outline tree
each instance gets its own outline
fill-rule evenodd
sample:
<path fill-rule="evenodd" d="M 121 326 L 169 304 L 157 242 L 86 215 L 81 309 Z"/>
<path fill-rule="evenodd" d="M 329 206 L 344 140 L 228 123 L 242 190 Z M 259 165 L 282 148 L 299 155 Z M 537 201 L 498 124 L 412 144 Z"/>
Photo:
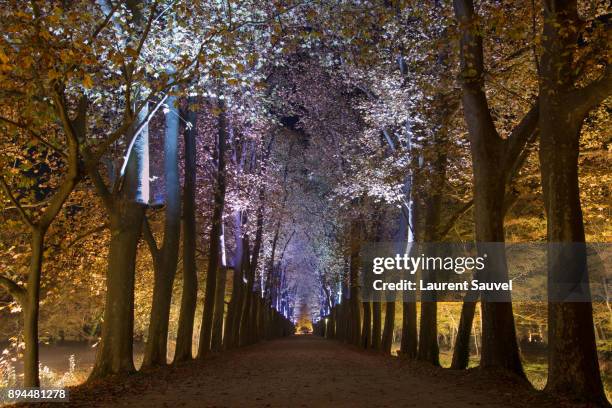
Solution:
<path fill-rule="evenodd" d="M 506 180 L 516 158 L 537 126 L 538 109 L 536 104 L 525 116 L 507 139 L 502 139 L 495 128 L 484 89 L 484 62 L 482 40 L 473 3 L 469 0 L 455 0 L 454 5 L 455 15 L 460 26 L 461 40 L 460 48 L 462 97 L 464 114 L 469 133 L 474 173 L 475 237 L 478 243 L 487 243 L 504 242 L 503 216 Z M 482 301 L 483 336 L 481 368 L 500 367 L 523 375 L 518 349 L 510 299 L 504 302 L 490 302 Z M 489 246 L 486 274 L 483 278 L 503 281 L 507 276 L 507 267 L 504 249 L 498 244 L 492 252 L 493 246 Z M 479 256 L 483 256 L 486 251 L 484 245 L 478 245 Z"/>
<path fill-rule="evenodd" d="M 223 212 L 225 204 L 225 193 L 226 189 L 225 172 L 225 157 L 227 133 L 226 112 L 225 102 L 220 97 L 217 101 L 217 132 L 216 159 L 217 163 L 216 176 L 216 183 L 214 193 L 214 205 L 212 221 L 212 226 L 210 234 L 210 245 L 206 284 L 205 302 L 200 335 L 200 340 L 198 348 L 198 358 L 202 358 L 207 353 L 211 350 L 211 344 L 217 276 L 219 266 L 220 248 L 220 236 Z"/>
<path fill-rule="evenodd" d="M 581 128 L 589 112 L 612 94 L 612 70 L 609 63 L 610 44 L 605 21 L 609 16 L 596 17 L 587 22 L 580 19 L 577 1 L 548 1 L 543 3 L 542 51 L 540 65 L 539 125 L 541 134 L 539 155 L 547 223 L 549 303 L 549 359 L 547 391 L 558 394 L 569 394 L 577 398 L 608 406 L 601 382 L 593 325 L 593 311 L 590 299 L 584 228 L 578 183 L 578 159 Z M 584 76 L 594 75 L 589 71 L 601 72 L 596 80 L 585 81 Z M 581 50 L 579 43 L 588 42 L 587 50 Z M 577 294 L 582 302 L 571 301 Z M 589 67 L 589 60 L 596 62 Z"/>
<path fill-rule="evenodd" d="M 181 209 L 178 152 L 179 118 L 178 100 L 175 96 L 167 97 L 167 107 L 165 111 L 164 156 L 165 204 L 163 242 L 159 248 L 145 218 L 145 230 L 144 234 L 153 258 L 155 283 L 153 293 L 153 301 L 150 316 L 149 330 L 145 350 L 143 365 L 147 367 L 166 364 L 167 354 L 168 323 L 170 311 L 173 284 L 177 266 L 180 239 Z"/>
<path fill-rule="evenodd" d="M 195 211 L 196 205 L 195 201 L 197 180 L 196 179 L 197 148 L 196 143 L 198 128 L 196 108 L 193 104 L 195 100 L 190 96 L 187 117 L 187 124 L 184 134 L 184 159 L 185 177 L 183 189 L 183 213 L 182 217 L 183 235 L 183 288 L 176 343 L 174 363 L 192 359 L 193 330 L 197 298 L 197 290 L 198 284 L 196 258 L 196 220 Z"/>
<path fill-rule="evenodd" d="M 28 214 L 22 204 L 15 195 L 4 177 L 0 174 L 0 186 L 5 196 L 15 207 L 24 223 L 30 231 L 30 243 L 31 255 L 26 288 L 19 285 L 13 280 L 0 274 L 0 282 L 22 306 L 24 313 L 25 358 L 24 363 L 24 385 L 28 387 L 39 387 L 38 340 L 38 326 L 41 276 L 45 246 L 45 236 L 49 227 L 74 189 L 81 177 L 79 166 L 80 157 L 79 152 L 79 140 L 83 140 L 85 128 L 87 104 L 84 98 L 80 103 L 78 113 L 74 119 L 68 117 L 67 111 L 60 84 L 57 84 L 55 93 L 56 97 L 54 105 L 56 112 L 63 120 L 68 131 L 65 136 L 65 150 L 60 150 L 67 163 L 66 175 L 57 189 L 48 199 L 48 203 L 42 211 L 36 220 L 32 214 Z M 4 121 L 23 128 L 12 120 L 4 118 Z M 36 132 L 26 127 L 27 133 Z"/>

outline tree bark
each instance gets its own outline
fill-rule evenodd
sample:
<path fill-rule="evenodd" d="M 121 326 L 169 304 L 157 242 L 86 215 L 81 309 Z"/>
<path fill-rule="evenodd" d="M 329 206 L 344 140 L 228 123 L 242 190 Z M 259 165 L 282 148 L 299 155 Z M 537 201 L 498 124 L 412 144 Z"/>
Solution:
<path fill-rule="evenodd" d="M 418 345 L 417 316 L 416 297 L 414 292 L 403 293 L 402 312 L 402 325 L 401 340 L 399 354 L 401 357 L 413 359 L 417 356 Z M 409 189 L 412 203 L 408 204 L 409 208 L 402 212 L 400 220 L 400 231 L 405 231 L 400 238 L 399 243 L 401 243 L 401 253 L 414 250 L 415 246 L 416 232 L 416 223 L 413 221 L 419 217 L 415 215 L 418 209 L 416 203 L 418 202 L 417 195 L 413 190 L 413 186 L 416 185 L 417 174 L 411 175 L 410 185 L 406 187 Z M 411 275 L 413 280 L 415 275 Z"/>
<path fill-rule="evenodd" d="M 197 291 L 198 285 L 196 259 L 196 226 L 195 207 L 197 148 L 196 144 L 197 130 L 197 114 L 194 110 L 188 109 L 187 120 L 191 126 L 186 128 L 184 135 L 184 149 L 185 177 L 183 191 L 183 288 L 181 299 L 181 305 L 178 324 L 174 362 L 186 361 L 192 359 L 193 337 L 194 320 L 197 301 Z M 191 97 L 189 103 L 195 102 Z"/>
<path fill-rule="evenodd" d="M 233 261 L 232 297 L 228 306 L 228 310 L 225 327 L 224 346 L 227 350 L 238 346 L 239 338 L 237 337 L 239 333 L 239 326 L 241 314 L 238 307 L 243 285 L 244 261 L 244 240 L 242 234 L 242 226 L 244 222 L 242 215 L 242 211 L 236 211 L 234 214 L 234 237 L 236 244 Z"/>
<path fill-rule="evenodd" d="M 487 266 L 483 272 L 483 280 L 507 281 L 507 264 L 504 244 L 504 203 L 506 182 L 517 146 L 522 146 L 537 127 L 537 107 L 532 109 L 515 129 L 508 139 L 502 139 L 495 128 L 484 89 L 484 68 L 482 39 L 478 25 L 478 20 L 471 0 L 454 0 L 455 14 L 461 28 L 461 80 L 464 115 L 470 138 L 474 179 L 475 226 L 477 243 L 501 243 L 487 246 L 478 245 L 479 257 L 488 252 Z M 511 303 L 509 294 L 504 302 L 486 302 L 486 294 L 483 294 L 482 315 L 483 324 L 481 368 L 495 367 L 505 369 L 524 377 L 520 359 Z"/>
<path fill-rule="evenodd" d="M 421 302 L 421 315 L 419 335 L 419 341 L 417 355 L 417 360 L 426 361 L 436 366 L 440 366 L 439 359 L 439 351 L 437 335 L 437 304 L 435 300 L 431 301 Z"/>
<path fill-rule="evenodd" d="M 395 300 L 386 302 L 384 326 L 381 344 L 381 349 L 384 353 L 389 354 L 391 353 L 395 324 Z"/>
<path fill-rule="evenodd" d="M 357 221 L 353 221 L 351 226 L 350 245 L 349 277 L 350 291 L 349 308 L 350 312 L 349 321 L 349 342 L 359 347 L 361 336 L 361 302 L 360 295 L 359 274 L 361 266 L 361 257 L 360 259 L 362 224 Z"/>
<path fill-rule="evenodd" d="M 215 299 L 215 305 L 213 321 L 213 329 L 211 343 L 211 351 L 221 351 L 223 348 L 223 342 L 225 307 L 225 298 L 227 278 L 227 271 L 225 267 L 221 266 L 218 270 L 217 275 Z"/>
<path fill-rule="evenodd" d="M 220 238 L 222 218 L 224 209 L 226 185 L 225 176 L 226 124 L 226 114 L 223 102 L 220 99 L 218 102 L 220 110 L 217 120 L 217 134 L 218 136 L 216 153 L 217 157 L 217 168 L 216 183 L 214 195 L 214 205 L 211 232 L 210 235 L 210 247 L 207 274 L 203 315 L 200 333 L 200 339 L 198 347 L 198 358 L 202 357 L 211 349 L 212 327 L 214 313 L 217 273 L 219 262 Z"/>
<path fill-rule="evenodd" d="M 105 186 L 96 168 L 93 166 L 88 169 L 98 192 L 107 205 L 110 221 L 110 245 L 107 268 L 105 305 L 101 338 L 99 343 L 95 362 L 89 379 L 101 378 L 112 374 L 127 373 L 135 371 L 133 359 L 134 293 L 136 255 L 143 225 L 145 206 L 142 200 L 148 199 L 146 192 L 149 188 L 142 182 L 142 174 L 148 166 L 144 152 L 148 149 L 148 129 L 144 128 L 136 137 L 135 147 L 130 153 L 126 167 L 122 189 L 111 195 Z M 144 117 L 147 113 L 146 107 L 140 114 L 138 118 Z"/>
<path fill-rule="evenodd" d="M 250 266 L 250 247 L 248 234 L 243 237 L 243 249 L 242 272 L 242 276 L 239 282 L 239 286 L 236 298 L 235 313 L 235 318 L 234 320 L 232 337 L 234 341 L 234 346 L 237 347 L 241 345 L 242 333 L 244 329 L 243 322 L 243 318 L 246 306 L 247 287 L 244 279 L 248 273 Z"/>
<path fill-rule="evenodd" d="M 28 284 L 25 296 L 26 301 L 24 305 L 24 340 L 26 352 L 24 354 L 24 387 L 39 387 L 39 375 L 38 371 L 39 367 L 38 326 L 39 309 L 40 299 L 40 283 L 44 249 L 44 239 L 45 231 L 36 230 L 32 233 L 31 246 L 31 254 L 28 278 Z"/>
<path fill-rule="evenodd" d="M 372 303 L 372 337 L 371 348 L 375 350 L 381 350 L 381 336 L 382 332 L 381 317 L 381 304 L 380 300 L 375 299 Z"/>
<path fill-rule="evenodd" d="M 372 347 L 372 302 L 362 302 L 363 316 L 363 322 L 361 336 L 361 345 L 364 349 L 368 349 Z"/>
<path fill-rule="evenodd" d="M 431 172 L 427 174 L 430 183 L 427 191 L 424 228 L 422 235 L 424 243 L 430 246 L 426 252 L 433 252 L 431 256 L 438 256 L 438 248 L 430 245 L 437 245 L 440 240 L 442 199 L 446 177 L 448 141 L 447 133 L 452 106 L 444 97 L 438 97 L 440 108 L 440 127 L 436 133 L 432 146 L 434 159 L 430 166 Z M 435 292 L 422 293 L 421 313 L 417 359 L 429 362 L 436 366 L 440 366 L 439 359 L 438 330 L 437 317 L 437 296 Z M 435 282 L 438 271 L 423 271 L 423 281 L 428 282 Z"/>
<path fill-rule="evenodd" d="M 588 271 L 586 261 L 586 249 L 583 223 L 578 184 L 578 145 L 579 127 L 574 123 L 568 123 L 569 113 L 554 112 L 554 107 L 544 102 L 542 106 L 540 160 L 548 228 L 548 266 L 549 286 L 553 291 L 557 285 L 564 286 L 582 285 L 588 289 Z M 549 359 L 547 391 L 560 394 L 566 394 L 606 405 L 599 367 L 593 324 L 592 304 L 586 301 L 576 302 L 562 300 L 564 293 L 552 294 L 548 307 L 548 317 Z M 590 298 L 590 293 L 583 293 L 584 298 Z M 566 245 L 562 243 L 574 243 Z"/>
<path fill-rule="evenodd" d="M 470 339 L 475 311 L 477 303 L 478 302 L 466 299 L 463 304 L 460 319 L 457 336 L 455 342 L 452 360 L 450 368 L 453 369 L 466 369 L 469 363 L 470 349 Z"/>
<path fill-rule="evenodd" d="M 146 122 L 149 113 L 147 103 L 136 116 L 132 111 L 132 106 L 127 107 L 127 117 L 131 124 L 129 136 L 135 138 L 133 148 L 127 152 L 127 160 L 122 180 L 114 180 L 115 186 L 109 190 L 106 186 L 98 170 L 98 159 L 87 158 L 86 167 L 93 182 L 109 213 L 111 234 L 106 281 L 106 296 L 101 338 L 99 343 L 95 363 L 88 380 L 100 378 L 113 374 L 128 373 L 135 371 L 133 358 L 134 290 L 136 256 L 144 219 L 145 206 L 149 200 L 148 126 Z M 143 25 L 142 14 L 136 2 L 130 2 L 128 6 L 137 25 Z"/>
<path fill-rule="evenodd" d="M 180 236 L 181 210 L 178 151 L 179 115 L 176 96 L 167 97 L 168 110 L 165 116 L 164 157 L 165 190 L 166 194 L 163 243 L 161 249 L 158 251 L 153 241 L 151 250 L 157 253 L 152 256 L 159 258 L 155 270 L 152 308 L 150 314 L 150 318 L 147 341 L 145 347 L 143 367 L 149 367 L 167 364 L 167 347 L 169 318 L 172 296 L 172 289 L 177 266 Z"/>
<path fill-rule="evenodd" d="M 265 202 L 265 191 L 262 186 L 259 193 L 259 199 L 260 203 L 257 212 L 255 239 L 248 272 L 246 294 L 246 306 L 243 318 L 242 328 L 245 334 L 242 336 L 241 345 L 256 343 L 257 313 L 257 297 L 254 288 L 255 277 L 260 255 L 263 236 L 264 208 Z"/>
<path fill-rule="evenodd" d="M 575 79 L 573 72 L 574 54 L 583 23 L 579 15 L 576 1 L 553 1 L 545 2 L 544 7 L 540 85 L 540 114 L 539 122 L 541 133 L 539 155 L 545 208 L 547 220 L 549 301 L 548 310 L 548 343 L 549 355 L 547 391 L 556 394 L 564 394 L 576 399 L 588 401 L 601 406 L 610 406 L 606 398 L 602 384 L 595 339 L 589 284 L 584 227 L 580 198 L 578 170 L 579 140 L 582 125 L 587 113 L 612 93 L 612 71 L 609 65 L 601 78 L 580 89 L 574 86 Z"/>
<path fill-rule="evenodd" d="M 110 223 L 111 235 L 108 259 L 105 306 L 101 339 L 99 343 L 94 366 L 89 379 L 95 379 L 114 374 L 134 372 L 133 353 L 134 297 L 135 265 L 137 248 L 143 223 L 144 211 L 144 205 L 125 197 L 116 200 L 110 216 Z M 136 182 L 129 169 L 127 179 Z"/>
<path fill-rule="evenodd" d="M 402 333 L 400 349 L 400 356 L 408 358 L 416 358 L 417 354 L 418 341 L 417 340 L 417 318 L 416 320 L 417 312 L 416 303 L 412 301 L 402 302 Z"/>

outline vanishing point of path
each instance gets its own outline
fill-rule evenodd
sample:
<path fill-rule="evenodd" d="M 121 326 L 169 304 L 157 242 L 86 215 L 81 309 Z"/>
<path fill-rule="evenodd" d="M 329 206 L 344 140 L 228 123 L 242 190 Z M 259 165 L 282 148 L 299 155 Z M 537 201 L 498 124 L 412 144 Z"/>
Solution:
<path fill-rule="evenodd" d="M 174 368 L 162 368 L 109 383 L 77 387 L 72 394 L 70 406 L 135 407 L 401 407 L 531 407 L 560 407 L 560 403 L 530 389 L 519 380 L 503 378 L 493 373 L 483 373 L 478 370 L 452 371 L 359 350 L 340 343 L 312 336 L 294 336 L 215 355 L 202 361 L 191 362 Z"/>

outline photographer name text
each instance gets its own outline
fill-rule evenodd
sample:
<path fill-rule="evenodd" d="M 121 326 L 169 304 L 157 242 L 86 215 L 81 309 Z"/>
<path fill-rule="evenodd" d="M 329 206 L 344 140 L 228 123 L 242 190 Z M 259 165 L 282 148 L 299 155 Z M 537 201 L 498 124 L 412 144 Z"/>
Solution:
<path fill-rule="evenodd" d="M 481 282 L 477 280 L 458 282 L 429 282 L 421 279 L 417 282 L 404 279 L 396 282 L 385 282 L 382 280 L 373 280 L 372 285 L 373 289 L 377 291 L 414 291 L 418 290 L 423 291 L 512 291 L 512 279 L 505 282 Z"/>

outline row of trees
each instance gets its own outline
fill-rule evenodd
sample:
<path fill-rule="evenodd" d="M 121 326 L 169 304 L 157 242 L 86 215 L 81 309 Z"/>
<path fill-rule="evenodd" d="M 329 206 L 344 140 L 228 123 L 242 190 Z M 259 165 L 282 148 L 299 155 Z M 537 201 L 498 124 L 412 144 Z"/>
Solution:
<path fill-rule="evenodd" d="M 259 17 L 271 22 L 288 11 L 282 7 L 263 10 L 245 2 L 238 10 L 227 4 L 200 4 L 196 14 L 183 2 L 114 1 L 59 3 L 36 1 L 2 5 L 1 83 L 3 140 L 4 149 L 1 185 L 8 204 L 4 208 L 12 230 L 5 233 L 21 238 L 26 231 L 30 238 L 29 267 L 25 275 L 5 264 L 0 282 L 14 300 L 13 311 L 23 310 L 24 386 L 39 386 L 38 328 L 43 260 L 50 255 L 44 239 L 57 217 L 70 219 L 102 211 L 108 246 L 102 326 L 92 378 L 135 371 L 133 354 L 135 281 L 139 242 L 143 239 L 149 246 L 154 282 L 143 366 L 167 365 L 169 314 L 182 239 L 182 295 L 174 361 L 191 360 L 198 286 L 205 286 L 204 310 L 196 356 L 200 358 L 212 350 L 234 347 L 292 332 L 291 323 L 272 306 L 276 300 L 270 288 L 255 284 L 257 268 L 267 271 L 266 282 L 274 281 L 275 272 L 260 265 L 264 209 L 273 192 L 267 194 L 268 155 L 275 136 L 262 105 L 254 105 L 263 93 L 259 82 L 266 52 L 271 49 L 269 30 L 257 33 L 249 29 Z M 234 256 L 226 263 L 223 229 L 228 178 L 233 180 L 231 194 L 254 193 L 251 200 L 229 209 L 234 215 Z M 213 201 L 209 230 L 198 231 L 197 210 L 202 187 L 196 175 L 212 171 Z M 205 284 L 198 278 L 196 257 L 201 236 L 206 235 L 208 265 Z M 226 271 L 233 270 L 233 289 L 228 311 L 225 315 Z M 160 162 L 162 185 L 156 187 L 153 169 Z M 70 196 L 79 193 L 84 201 L 66 206 Z M 151 220 L 163 218 L 162 232 Z M 240 22 L 233 19 L 233 12 L 241 16 Z M 256 192 L 247 190 L 254 181 Z M 225 164 L 231 155 L 231 167 Z"/>
<path fill-rule="evenodd" d="M 362 215 L 344 218 L 337 254 L 345 259 L 346 268 L 337 271 L 341 297 L 328 308 L 316 327 L 320 333 L 360 346 L 390 352 L 395 320 L 395 301 L 386 303 L 383 323 L 380 304 L 360 301 L 358 273 L 362 243 L 396 239 L 401 252 L 407 241 L 434 242 L 445 240 L 465 214 L 473 208 L 473 226 L 467 227 L 476 243 L 505 242 L 507 216 L 519 199 L 518 188 L 535 171 L 540 171 L 543 207 L 547 226 L 545 240 L 551 244 L 548 256 L 548 282 L 551 292 L 564 285 L 575 287 L 588 280 L 584 226 L 579 185 L 579 157 L 582 139 L 593 136 L 582 131 L 584 123 L 597 122 L 597 114 L 591 115 L 610 95 L 612 83 L 608 61 L 609 15 L 605 7 L 577 2 L 545 2 L 541 5 L 511 4 L 495 5 L 456 0 L 451 7 L 437 5 L 396 10 L 400 27 L 409 27 L 409 38 L 395 37 L 408 50 L 388 55 L 387 76 L 396 75 L 392 92 L 349 66 L 342 74 L 343 84 L 357 88 L 358 97 L 370 104 L 364 134 L 378 134 L 383 147 L 364 147 L 382 167 L 389 156 L 396 162 L 403 150 L 407 169 L 402 179 L 386 173 L 388 187 L 402 187 L 404 201 L 371 188 L 366 178 L 361 179 L 361 192 L 354 186 L 347 196 L 353 205 L 372 215 L 364 225 Z M 559 293 L 552 293 L 548 309 L 548 374 L 547 391 L 607 405 L 598 362 L 591 302 L 559 302 Z M 482 302 L 482 345 L 479 367 L 503 369 L 524 377 L 518 344 L 511 301 L 503 302 Z M 435 298 L 422 300 L 419 320 L 415 302 L 403 300 L 401 355 L 439 365 L 437 310 Z M 468 365 L 470 335 L 478 297 L 465 298 L 454 349 L 452 368 L 463 369 Z M 496 256 L 480 278 L 508 276 L 505 252 Z M 380 228 L 377 224 L 392 217 L 375 202 L 400 203 L 398 228 Z M 474 181 L 470 190 L 458 186 L 467 165 Z M 468 133 L 468 147 L 456 140 L 456 131 Z M 362 177 L 372 166 L 355 170 L 351 177 Z M 605 130 L 609 117 L 595 125 Z M 537 143 L 538 161 L 530 155 Z M 390 21 L 388 33 L 399 23 Z M 406 105 L 413 115 L 405 117 Z M 468 233 L 457 236 L 470 240 Z"/>
<path fill-rule="evenodd" d="M 579 150 L 605 151 L 609 109 L 605 101 L 610 94 L 608 5 L 596 2 L 456 2 L 449 4 L 398 1 L 286 2 L 78 1 L 57 3 L 33 0 L 28 4 L 7 0 L 1 9 L 0 82 L 2 141 L 3 234 L 1 284 L 23 309 L 27 384 L 37 384 L 37 324 L 43 259 L 62 259 L 56 268 L 47 261 L 42 286 L 48 303 L 60 302 L 51 292 L 69 278 L 88 286 L 85 295 L 105 294 L 103 316 L 91 317 L 91 326 L 103 325 L 93 378 L 133 370 L 134 305 L 142 297 L 150 299 L 151 311 L 145 308 L 145 366 L 166 364 L 169 333 L 176 329 L 175 361 L 191 358 L 194 333 L 199 336 L 198 355 L 247 343 L 291 330 L 287 320 L 297 307 L 327 317 L 328 336 L 390 352 L 397 302 L 360 302 L 358 276 L 363 242 L 394 241 L 401 253 L 410 242 L 466 241 L 499 242 L 512 238 L 585 243 L 581 201 L 587 197 L 588 213 L 592 238 L 606 238 L 605 164 L 590 162 L 598 176 L 578 189 Z M 552 303 L 549 312 L 549 391 L 604 403 L 589 303 Z M 482 366 L 522 373 L 511 301 L 500 303 L 482 302 Z M 433 297 L 422 304 L 418 320 L 415 299 L 403 301 L 401 355 L 439 364 L 437 306 Z M 579 282 L 588 275 L 583 254 L 550 253 L 549 282 Z M 468 298 L 464 303 L 454 349 L 453 368 L 466 368 L 469 355 L 469 338 L 478 298 Z M 107 245 L 106 279 L 83 279 L 94 274 L 85 266 L 103 245 Z M 137 270 L 148 273 L 153 283 L 144 294 L 134 291 Z M 495 276 L 507 274 L 505 253 L 497 254 Z M 75 237 L 61 246 L 63 234 Z"/>

